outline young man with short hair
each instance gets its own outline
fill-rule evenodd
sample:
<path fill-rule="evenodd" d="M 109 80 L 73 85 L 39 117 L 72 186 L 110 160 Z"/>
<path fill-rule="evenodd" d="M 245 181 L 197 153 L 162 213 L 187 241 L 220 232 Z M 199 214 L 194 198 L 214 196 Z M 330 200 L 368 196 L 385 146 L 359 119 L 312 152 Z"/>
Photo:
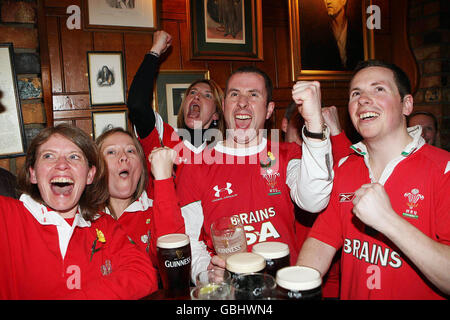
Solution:
<path fill-rule="evenodd" d="M 350 83 L 349 114 L 354 125 L 364 141 L 352 146 L 355 153 L 341 160 L 335 168 L 335 179 L 329 206 L 317 219 L 299 255 L 297 264 L 313 267 L 325 274 L 336 251 L 342 248 L 341 265 L 341 299 L 442 299 L 450 294 L 450 199 L 447 194 L 450 187 L 450 154 L 427 144 L 421 136 L 421 127 L 407 128 L 406 117 L 413 111 L 413 100 L 408 79 L 404 72 L 394 65 L 372 60 L 359 64 Z"/>

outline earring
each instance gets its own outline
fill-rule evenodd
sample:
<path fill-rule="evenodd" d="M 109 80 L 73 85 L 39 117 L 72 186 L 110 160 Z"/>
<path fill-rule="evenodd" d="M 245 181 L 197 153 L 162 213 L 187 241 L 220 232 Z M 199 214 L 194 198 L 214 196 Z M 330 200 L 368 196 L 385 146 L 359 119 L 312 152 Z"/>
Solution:
<path fill-rule="evenodd" d="M 217 120 L 213 120 L 212 123 L 211 127 L 212 126 L 213 127 L 217 127 L 217 124 L 218 126 Z"/>

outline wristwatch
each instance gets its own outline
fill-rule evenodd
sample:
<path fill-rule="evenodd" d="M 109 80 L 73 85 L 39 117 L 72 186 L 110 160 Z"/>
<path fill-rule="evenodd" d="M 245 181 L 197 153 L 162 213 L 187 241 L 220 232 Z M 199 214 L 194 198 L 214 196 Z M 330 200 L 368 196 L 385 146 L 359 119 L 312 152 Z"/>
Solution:
<path fill-rule="evenodd" d="M 326 138 L 326 132 L 327 126 L 324 124 L 322 127 L 322 132 L 318 133 L 315 132 L 311 132 L 307 130 L 306 125 L 304 125 L 303 129 L 303 133 L 306 137 L 318 139 L 323 140 L 327 139 Z"/>

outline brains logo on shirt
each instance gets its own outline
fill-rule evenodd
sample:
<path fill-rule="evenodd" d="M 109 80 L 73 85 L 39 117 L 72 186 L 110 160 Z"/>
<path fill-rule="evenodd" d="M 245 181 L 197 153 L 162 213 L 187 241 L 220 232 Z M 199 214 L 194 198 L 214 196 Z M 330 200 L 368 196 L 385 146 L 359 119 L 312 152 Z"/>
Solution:
<path fill-rule="evenodd" d="M 401 215 L 416 219 L 418 219 L 418 215 L 416 209 L 417 208 L 419 204 L 419 200 L 424 200 L 424 195 L 420 194 L 418 189 L 414 188 L 409 192 L 405 193 L 404 195 L 407 199 L 408 200 L 406 204 L 409 208 Z"/>

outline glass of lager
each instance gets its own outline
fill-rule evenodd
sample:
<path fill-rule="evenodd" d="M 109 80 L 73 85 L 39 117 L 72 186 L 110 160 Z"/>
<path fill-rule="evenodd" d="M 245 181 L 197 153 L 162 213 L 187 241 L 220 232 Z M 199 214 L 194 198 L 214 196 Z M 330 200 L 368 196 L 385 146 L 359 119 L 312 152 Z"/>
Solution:
<path fill-rule="evenodd" d="M 247 252 L 247 247 L 245 231 L 240 219 L 237 215 L 233 215 L 220 218 L 211 224 L 211 235 L 215 251 L 218 256 L 225 260 L 229 256 L 239 252 Z"/>
<path fill-rule="evenodd" d="M 168 234 L 157 238 L 157 253 L 159 270 L 164 289 L 166 289 L 168 297 L 172 297 L 189 296 L 191 265 L 191 251 L 189 237 L 185 234 Z"/>

